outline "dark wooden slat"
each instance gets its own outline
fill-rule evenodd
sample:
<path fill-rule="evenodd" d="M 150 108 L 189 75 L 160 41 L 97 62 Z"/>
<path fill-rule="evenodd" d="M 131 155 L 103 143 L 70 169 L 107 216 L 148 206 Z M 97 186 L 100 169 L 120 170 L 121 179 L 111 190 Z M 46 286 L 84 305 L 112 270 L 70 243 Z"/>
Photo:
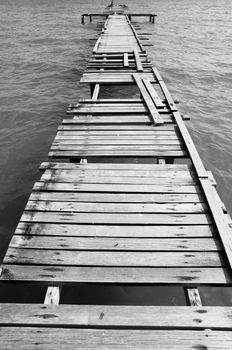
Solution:
<path fill-rule="evenodd" d="M 40 169 L 48 169 L 46 168 L 55 169 L 81 169 L 88 170 L 86 169 L 103 170 L 108 170 L 106 169 L 117 171 L 125 171 L 138 173 L 146 171 L 150 174 L 154 172 L 158 172 L 159 174 L 169 172 L 175 172 L 183 174 L 185 172 L 194 170 L 191 165 L 183 164 L 152 164 L 144 163 L 146 164 L 132 163 L 128 164 L 118 163 L 90 163 L 86 164 L 74 163 L 69 163 L 43 162 L 40 167 Z"/>
<path fill-rule="evenodd" d="M 204 203 L 204 198 L 198 194 L 138 194 L 134 193 L 130 194 L 126 193 L 102 193 L 74 192 L 41 192 L 33 191 L 29 199 L 33 201 L 51 201 L 86 202 L 99 203 L 97 202 L 114 203 L 144 203 L 142 202 L 151 203 Z"/>
<path fill-rule="evenodd" d="M 202 203 L 157 203 L 151 204 L 143 203 L 139 204 L 131 203 L 98 203 L 68 202 L 51 201 L 28 201 L 25 210 L 34 211 L 48 211 L 73 212 L 108 213 L 162 213 L 189 213 L 193 214 L 198 213 L 207 213 L 208 209 L 206 205 Z"/>
<path fill-rule="evenodd" d="M 21 220 L 28 222 L 39 222 L 62 223 L 81 223 L 104 224 L 141 224 L 148 225 L 152 224 L 157 225 L 204 225 L 212 223 L 212 221 L 210 217 L 204 214 L 186 214 L 182 213 L 176 214 L 177 213 L 167 214 L 146 214 L 111 213 L 84 213 L 46 212 L 26 211 L 22 216 Z"/>
<path fill-rule="evenodd" d="M 157 108 L 163 108 L 165 106 L 163 102 L 161 100 L 157 93 L 151 84 L 149 80 L 145 79 L 143 79 L 143 82 L 151 97 Z"/>
<path fill-rule="evenodd" d="M 40 182 L 36 182 L 33 188 L 34 190 L 47 191 L 59 191 L 63 192 L 67 191 L 72 192 L 106 192 L 140 193 L 185 193 L 201 193 L 200 187 L 193 185 L 195 186 L 167 185 L 146 185 L 132 184 L 128 185 L 118 184 L 94 184 L 68 183 Z"/>
<path fill-rule="evenodd" d="M 80 158 L 87 157 L 173 157 L 171 158 L 186 157 L 187 155 L 188 154 L 184 151 L 164 151 L 160 150 L 156 151 L 146 151 L 136 150 L 132 151 L 112 150 L 113 151 L 105 150 L 89 150 L 71 151 L 73 150 L 67 151 L 62 151 L 56 150 L 58 151 L 52 151 L 48 153 L 49 158 L 63 158 L 82 157 Z"/>

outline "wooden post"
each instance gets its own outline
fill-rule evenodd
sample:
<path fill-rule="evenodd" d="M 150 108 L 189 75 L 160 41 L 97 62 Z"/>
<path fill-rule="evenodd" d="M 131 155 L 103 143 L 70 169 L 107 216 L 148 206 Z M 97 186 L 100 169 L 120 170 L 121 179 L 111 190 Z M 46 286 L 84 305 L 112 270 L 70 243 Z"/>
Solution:
<path fill-rule="evenodd" d="M 92 23 L 92 15 L 89 15 L 89 22 Z"/>
<path fill-rule="evenodd" d="M 99 95 L 100 89 L 100 84 L 95 84 L 94 90 L 93 91 L 91 99 L 92 97 L 92 100 L 97 100 Z"/>
<path fill-rule="evenodd" d="M 164 158 L 160 158 L 159 160 L 158 158 L 158 164 L 166 164 L 166 162 Z"/>
<path fill-rule="evenodd" d="M 82 15 L 82 25 L 84 25 L 85 24 L 84 15 Z"/>
<path fill-rule="evenodd" d="M 44 303 L 45 304 L 49 304 L 58 305 L 60 300 L 61 288 L 62 287 L 57 287 L 53 286 L 55 287 L 48 287 L 45 298 Z"/>
<path fill-rule="evenodd" d="M 188 301 L 190 305 L 191 306 L 202 306 L 202 303 L 199 291 L 197 288 L 187 288 L 187 295 Z"/>

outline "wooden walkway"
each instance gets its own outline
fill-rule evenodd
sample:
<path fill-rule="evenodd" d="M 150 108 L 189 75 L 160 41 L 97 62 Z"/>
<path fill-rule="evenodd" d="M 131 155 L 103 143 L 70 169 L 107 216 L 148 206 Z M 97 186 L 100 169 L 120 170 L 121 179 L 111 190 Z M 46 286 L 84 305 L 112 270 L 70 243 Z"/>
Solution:
<path fill-rule="evenodd" d="M 17 284 L 43 286 L 47 289 L 42 297 L 43 303 L 1 303 L 0 324 L 2 349 L 13 349 L 16 343 L 17 349 L 172 349 L 232 349 L 232 307 L 203 306 L 197 286 L 229 286 L 232 282 L 232 246 L 230 220 L 218 196 L 212 174 L 204 167 L 183 120 L 158 70 L 152 66 L 127 15 L 115 15 L 108 16 L 81 81 L 91 86 L 91 97 L 69 107 L 67 112 L 71 118 L 65 119 L 59 128 L 49 153 L 49 161 L 41 164 L 42 177 L 35 185 L 2 264 L 1 283 L 8 284 L 17 291 Z M 138 287 L 147 286 L 179 286 L 186 291 L 186 306 L 128 305 L 83 305 L 62 303 L 62 288 L 77 288 L 83 284 L 90 285 L 94 294 L 94 285 L 115 286 L 129 285 Z M 106 99 L 100 97 L 102 85 L 116 85 L 122 86 L 127 83 L 138 90 L 138 98 Z"/>

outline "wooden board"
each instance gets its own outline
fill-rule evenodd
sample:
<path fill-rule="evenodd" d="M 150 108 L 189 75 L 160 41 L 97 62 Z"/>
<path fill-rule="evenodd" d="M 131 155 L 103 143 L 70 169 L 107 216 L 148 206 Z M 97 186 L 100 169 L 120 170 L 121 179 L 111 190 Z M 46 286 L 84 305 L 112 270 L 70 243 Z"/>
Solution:
<path fill-rule="evenodd" d="M 123 330 L 117 329 L 113 330 L 107 329 L 80 329 L 58 328 L 34 327 L 0 327 L 1 341 L 5 350 L 11 350 L 16 343 L 17 349 L 22 350 L 28 349 L 33 350 L 38 349 L 38 343 L 41 349 L 51 350 L 58 349 L 62 346 L 62 350 L 69 350 L 73 348 L 81 350 L 88 349 L 96 350 L 96 346 L 98 350 L 113 349 L 132 349 L 139 350 L 143 349 L 152 350 L 155 348 L 162 350 L 172 349 L 174 350 L 187 349 L 198 349 L 219 350 L 223 344 L 223 350 L 231 350 L 232 336 L 230 331 L 219 331 L 197 330 L 199 331 L 179 330 L 175 331 L 171 330 Z"/>
<path fill-rule="evenodd" d="M 121 73 L 117 72 L 117 74 L 105 72 L 100 72 L 102 73 L 84 73 L 80 81 L 81 83 L 96 84 L 133 84 L 134 82 L 133 77 L 131 73 Z M 151 73 L 144 73 L 144 72 L 139 74 L 141 78 L 145 78 L 149 79 L 152 83 L 156 82 L 154 75 Z"/>
<path fill-rule="evenodd" d="M 65 250 L 92 250 L 105 251 L 109 250 L 116 251 L 217 251 L 222 250 L 222 246 L 218 240 L 213 238 L 194 238 L 188 239 L 184 238 L 180 239 L 176 238 L 170 239 L 172 238 L 132 238 L 90 237 L 66 237 L 34 236 L 30 235 L 30 239 L 28 239 L 28 235 L 23 236 L 21 235 L 14 235 L 10 243 L 10 248 L 40 249 L 46 249 Z"/>
<path fill-rule="evenodd" d="M 135 285 L 138 284 L 152 284 L 156 283 L 161 284 L 175 284 L 179 285 L 186 284 L 190 285 L 203 284 L 210 284 L 214 285 L 221 284 L 225 285 L 232 282 L 231 276 L 229 268 L 211 267 L 184 267 L 180 268 L 170 267 L 115 267 L 91 267 L 83 266 L 79 267 L 75 266 L 68 266 L 26 265 L 4 264 L 2 268 L 1 280 L 20 281 L 24 282 L 29 281 L 44 282 L 52 284 L 57 283 L 65 284 L 74 283 L 127 283 Z"/>
<path fill-rule="evenodd" d="M 74 327 L 92 326 L 105 327 L 134 327 L 184 329 L 204 329 L 208 328 L 215 329 L 232 330 L 231 312 L 232 313 L 231 307 L 204 307 L 144 306 L 134 306 L 82 305 L 64 305 L 18 304 L 1 304 L 0 324 L 5 326 L 14 325 L 32 325 L 36 326 L 41 325 L 53 327 L 54 326 L 63 326 L 67 325 Z"/>
<path fill-rule="evenodd" d="M 213 226 L 214 225 L 208 225 L 176 226 L 146 226 L 138 225 L 134 226 L 132 225 L 128 226 L 114 225 L 82 225 L 68 224 L 64 225 L 48 223 L 26 223 L 20 222 L 16 230 L 15 234 L 19 235 L 38 236 L 42 235 L 49 236 L 58 236 L 91 237 L 127 237 L 134 238 L 138 237 L 145 238 L 197 238 L 218 237 Z"/>
<path fill-rule="evenodd" d="M 55 265 L 86 266 L 116 266 L 127 267 L 131 266 L 156 267 L 195 267 L 228 267 L 227 261 L 223 258 L 223 254 L 216 252 L 179 252 L 145 252 L 111 251 L 80 251 L 70 250 L 28 249 L 22 248 L 18 249 L 9 247 L 4 259 L 4 264 L 30 264 L 35 265 L 43 263 L 45 265 Z"/>

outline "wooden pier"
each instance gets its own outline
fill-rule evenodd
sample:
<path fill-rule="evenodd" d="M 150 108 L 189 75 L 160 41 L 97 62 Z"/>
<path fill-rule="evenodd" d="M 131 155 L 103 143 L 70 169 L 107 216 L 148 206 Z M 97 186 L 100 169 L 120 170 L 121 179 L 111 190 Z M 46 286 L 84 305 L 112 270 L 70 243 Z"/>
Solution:
<path fill-rule="evenodd" d="M 157 68 L 153 67 L 130 19 L 132 14 L 115 14 L 107 15 L 100 35 L 94 47 L 92 56 L 82 77 L 81 82 L 90 86 L 91 96 L 70 106 L 67 112 L 69 116 L 61 123 L 49 153 L 49 160 L 41 164 L 42 177 L 34 186 L 26 207 L 2 263 L 1 285 L 7 285 L 16 292 L 19 283 L 27 289 L 36 286 L 41 290 L 40 301 L 0 303 L 1 349 L 64 349 L 232 349 L 232 307 L 203 306 L 198 286 L 230 286 L 232 281 L 232 256 L 231 221 L 215 189 L 216 184 L 211 172 L 205 169 L 181 115 Z M 76 294 L 83 284 L 87 285 L 94 294 L 94 286 L 133 286 L 139 288 L 145 286 L 178 286 L 186 292 L 186 304 L 182 306 L 154 305 L 123 305 L 119 303 L 87 305 L 62 302 L 63 289 L 73 287 Z M 101 92 L 104 85 L 123 87 L 127 84 L 137 91 L 137 97 L 105 99 Z"/>

